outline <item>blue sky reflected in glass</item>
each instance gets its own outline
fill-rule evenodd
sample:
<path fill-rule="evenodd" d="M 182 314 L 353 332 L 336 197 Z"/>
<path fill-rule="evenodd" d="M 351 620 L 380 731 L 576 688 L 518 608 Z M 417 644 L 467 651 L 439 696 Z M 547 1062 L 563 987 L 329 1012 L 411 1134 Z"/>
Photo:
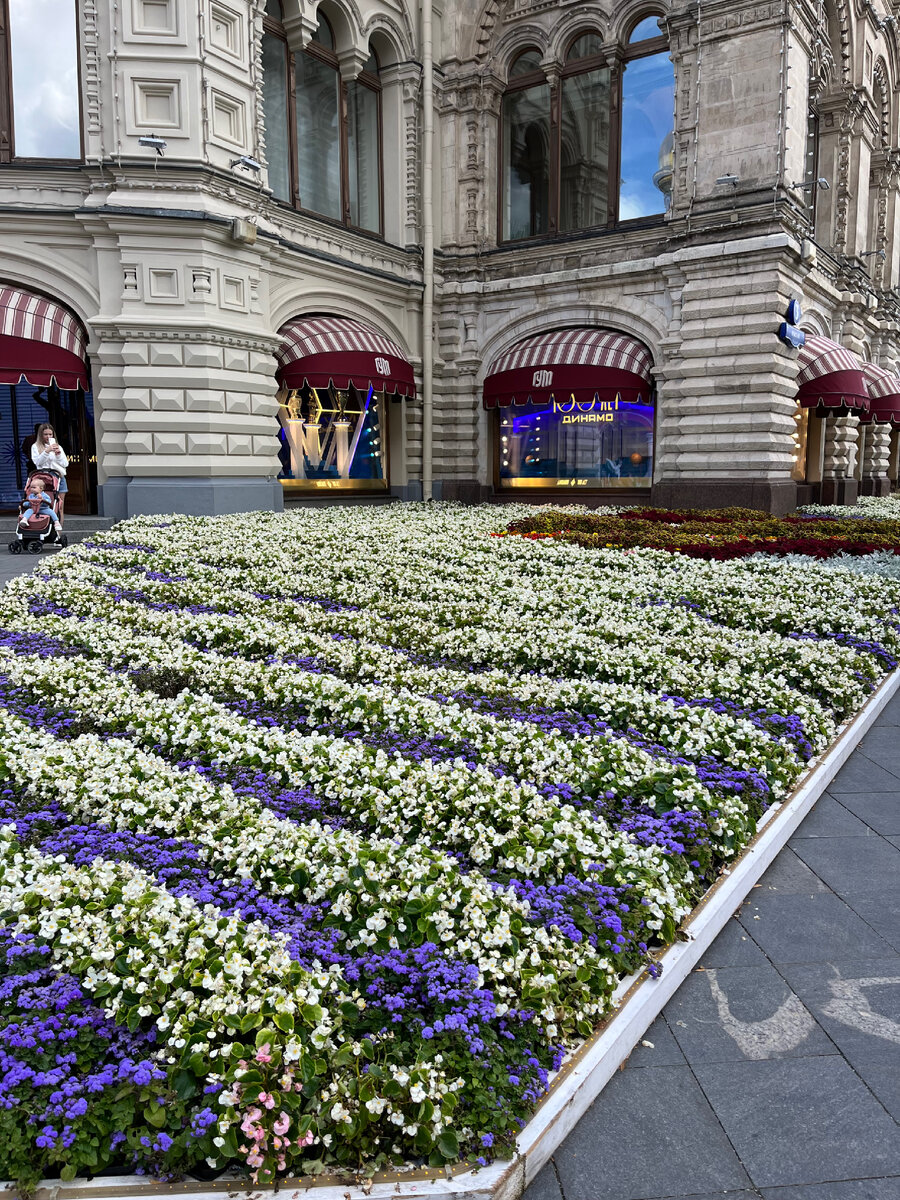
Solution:
<path fill-rule="evenodd" d="M 624 70 L 621 153 L 620 220 L 627 220 L 665 212 L 664 194 L 653 184 L 653 176 L 660 168 L 660 154 L 667 136 L 673 130 L 674 96 L 674 71 L 668 52 L 664 52 L 629 62 Z"/>
<path fill-rule="evenodd" d="M 16 157 L 79 159 L 81 155 L 75 0 L 9 0 L 9 12 L 12 59 L 15 148 Z"/>

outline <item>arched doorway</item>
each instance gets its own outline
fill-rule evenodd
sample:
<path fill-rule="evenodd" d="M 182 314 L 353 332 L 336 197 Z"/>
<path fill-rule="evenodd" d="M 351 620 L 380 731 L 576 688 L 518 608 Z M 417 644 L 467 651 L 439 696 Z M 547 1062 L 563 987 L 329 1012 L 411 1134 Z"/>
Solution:
<path fill-rule="evenodd" d="M 317 315 L 291 320 L 279 330 L 284 342 L 278 354 L 279 415 L 282 446 L 280 479 L 286 495 L 325 491 L 386 492 L 390 485 L 391 403 L 416 396 L 413 370 L 400 346 L 372 327 L 351 318 Z"/>
<path fill-rule="evenodd" d="M 93 403 L 87 359 L 87 336 L 77 317 L 55 301 L 18 287 L 0 284 L 0 508 L 11 509 L 19 502 L 31 463 L 30 451 L 38 425 L 50 422 L 68 456 L 66 513 L 84 514 L 96 511 L 96 458 Z"/>

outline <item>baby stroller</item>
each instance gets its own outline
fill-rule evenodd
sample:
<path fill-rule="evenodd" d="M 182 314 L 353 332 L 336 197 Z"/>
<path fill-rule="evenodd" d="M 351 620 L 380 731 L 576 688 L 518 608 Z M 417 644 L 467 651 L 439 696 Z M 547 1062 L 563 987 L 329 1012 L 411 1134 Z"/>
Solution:
<path fill-rule="evenodd" d="M 68 540 L 65 534 L 57 534 L 54 520 L 47 513 L 34 512 L 27 499 L 27 493 L 35 485 L 47 496 L 51 508 L 58 517 L 59 505 L 57 488 L 58 482 L 57 476 L 51 471 L 33 471 L 29 476 L 25 489 L 26 497 L 19 505 L 15 539 L 8 544 L 9 554 L 20 554 L 26 549 L 33 554 L 40 554 L 45 545 L 63 548 L 67 546 Z"/>

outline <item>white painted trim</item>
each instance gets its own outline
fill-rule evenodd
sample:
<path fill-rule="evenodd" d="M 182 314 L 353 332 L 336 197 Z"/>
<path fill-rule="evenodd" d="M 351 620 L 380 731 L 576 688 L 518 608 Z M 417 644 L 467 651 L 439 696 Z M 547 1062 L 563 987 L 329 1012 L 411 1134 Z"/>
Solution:
<path fill-rule="evenodd" d="M 517 1140 L 518 1156 L 514 1161 L 498 1162 L 484 1169 L 439 1175 L 423 1171 L 378 1176 L 369 1192 L 336 1181 L 333 1176 L 300 1185 L 280 1184 L 281 1200 L 294 1200 L 311 1194 L 315 1200 L 407 1200 L 517 1200 L 568 1135 L 683 982 L 837 774 L 900 687 L 900 669 L 886 678 L 855 718 L 846 724 L 824 755 L 813 761 L 787 800 L 770 808 L 760 822 L 757 834 L 729 871 L 724 872 L 681 927 L 688 939 L 675 943 L 662 954 L 663 975 L 655 981 L 642 972 L 621 981 L 614 998 L 619 1010 L 589 1039 L 551 1084 L 551 1090 Z M 161 1184 L 136 1176 L 68 1182 L 46 1181 L 38 1188 L 35 1200 L 162 1200 L 174 1196 L 188 1196 L 196 1200 L 263 1200 L 272 1188 L 242 1188 L 240 1179 L 224 1177 L 214 1183 Z"/>

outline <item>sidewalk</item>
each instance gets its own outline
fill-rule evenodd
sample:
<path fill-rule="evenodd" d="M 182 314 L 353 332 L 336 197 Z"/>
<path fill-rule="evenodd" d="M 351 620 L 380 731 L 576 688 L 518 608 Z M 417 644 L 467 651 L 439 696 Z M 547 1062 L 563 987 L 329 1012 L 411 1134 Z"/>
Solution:
<path fill-rule="evenodd" d="M 891 703 L 767 873 L 644 1038 L 653 1046 L 639 1045 L 524 1196 L 528 1200 L 735 1200 L 900 1200 L 900 837 L 900 695 Z"/>

